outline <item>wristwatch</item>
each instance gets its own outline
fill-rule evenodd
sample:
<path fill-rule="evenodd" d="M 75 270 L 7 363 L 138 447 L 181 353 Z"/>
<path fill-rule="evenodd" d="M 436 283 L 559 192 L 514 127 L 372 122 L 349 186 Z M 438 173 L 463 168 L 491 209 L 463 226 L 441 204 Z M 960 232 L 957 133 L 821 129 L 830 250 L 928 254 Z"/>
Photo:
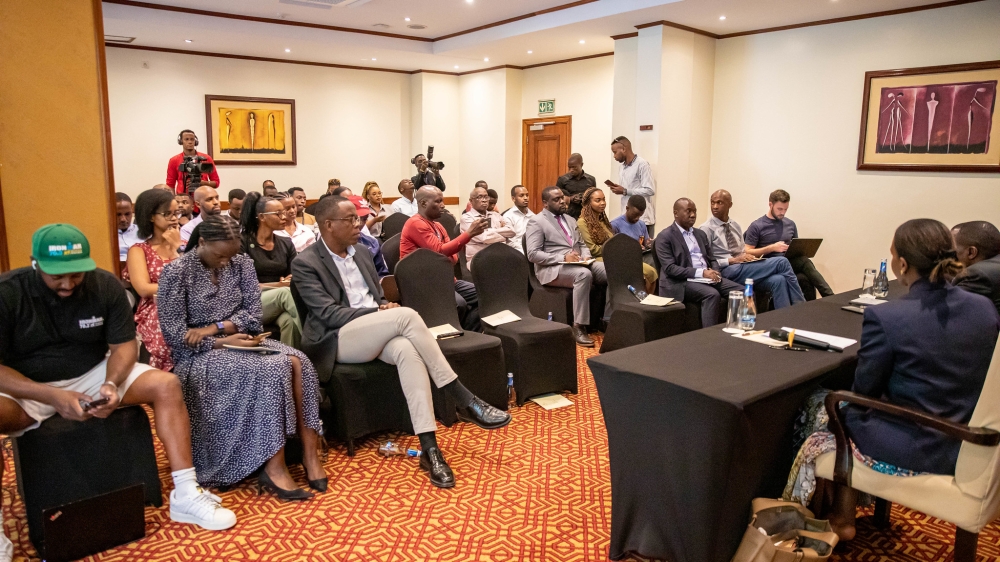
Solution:
<path fill-rule="evenodd" d="M 219 321 L 215 324 L 218 329 L 218 333 L 220 334 L 224 332 L 225 328 L 224 322 Z"/>

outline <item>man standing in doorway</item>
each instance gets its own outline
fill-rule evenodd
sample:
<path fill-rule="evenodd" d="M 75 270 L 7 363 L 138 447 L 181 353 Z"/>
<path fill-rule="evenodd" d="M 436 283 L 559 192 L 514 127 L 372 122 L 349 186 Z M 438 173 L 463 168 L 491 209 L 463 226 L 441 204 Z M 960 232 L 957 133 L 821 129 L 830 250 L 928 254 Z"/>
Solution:
<path fill-rule="evenodd" d="M 186 157 L 199 157 L 204 158 L 204 162 L 212 165 L 212 172 L 201 174 L 201 181 L 194 186 L 209 186 L 216 189 L 220 184 L 219 177 L 212 158 L 207 154 L 196 151 L 199 142 L 197 136 L 193 131 L 185 129 L 178 135 L 177 142 L 182 146 L 183 150 L 168 161 L 166 184 L 172 188 L 175 193 L 188 193 L 188 187 L 187 174 L 180 173 L 180 168 Z"/>
<path fill-rule="evenodd" d="M 596 187 L 595 177 L 584 172 L 583 167 L 584 163 L 581 155 L 573 152 L 568 159 L 568 173 L 558 178 L 556 184 L 563 192 L 568 201 L 568 209 L 566 214 L 572 216 L 574 220 L 579 219 L 582 207 L 582 201 L 583 193 L 591 187 Z"/>
<path fill-rule="evenodd" d="M 620 163 L 619 181 L 620 185 L 607 182 L 612 192 L 621 196 L 621 207 L 624 213 L 628 199 L 632 195 L 642 195 L 646 201 L 646 209 L 641 219 L 646 225 L 650 238 L 654 234 L 655 216 L 652 198 L 655 193 L 655 186 L 649 163 L 644 159 L 634 153 L 629 139 L 623 136 L 619 136 L 612 142 L 611 147 L 615 160 Z"/>

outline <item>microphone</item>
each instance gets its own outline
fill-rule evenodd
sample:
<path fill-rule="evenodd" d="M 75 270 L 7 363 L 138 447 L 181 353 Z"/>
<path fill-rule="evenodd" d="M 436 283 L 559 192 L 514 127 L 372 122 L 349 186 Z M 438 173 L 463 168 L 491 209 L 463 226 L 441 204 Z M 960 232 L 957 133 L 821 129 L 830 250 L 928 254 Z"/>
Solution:
<path fill-rule="evenodd" d="M 796 334 L 793 340 L 794 344 L 801 344 L 815 349 L 839 352 L 843 352 L 843 348 L 832 345 L 826 342 L 803 336 Z M 769 332 L 769 337 L 776 340 L 784 342 L 788 342 L 789 338 L 789 332 L 777 329 L 771 329 Z"/>

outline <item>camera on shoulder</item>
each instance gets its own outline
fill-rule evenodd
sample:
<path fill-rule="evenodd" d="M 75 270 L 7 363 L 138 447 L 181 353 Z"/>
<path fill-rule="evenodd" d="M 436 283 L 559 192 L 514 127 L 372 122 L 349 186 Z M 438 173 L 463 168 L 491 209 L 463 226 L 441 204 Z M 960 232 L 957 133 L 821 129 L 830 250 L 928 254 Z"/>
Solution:
<path fill-rule="evenodd" d="M 179 167 L 179 173 L 186 174 L 187 180 L 187 192 L 193 192 L 200 185 L 202 174 L 208 174 L 212 172 L 214 168 L 213 164 L 207 161 L 206 157 L 198 155 L 186 155 Z"/>

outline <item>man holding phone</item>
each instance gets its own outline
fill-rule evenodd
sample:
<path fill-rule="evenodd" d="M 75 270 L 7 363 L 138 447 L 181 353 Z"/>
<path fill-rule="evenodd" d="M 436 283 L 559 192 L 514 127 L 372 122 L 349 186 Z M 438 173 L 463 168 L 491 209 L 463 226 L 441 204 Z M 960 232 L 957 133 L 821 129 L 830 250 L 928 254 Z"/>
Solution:
<path fill-rule="evenodd" d="M 150 404 L 155 411 L 158 437 L 165 447 L 175 486 L 170 496 L 170 516 L 173 521 L 196 524 L 208 530 L 224 530 L 237 523 L 233 512 L 222 507 L 219 498 L 199 488 L 192 460 L 188 412 L 176 376 L 136 362 L 138 351 L 134 319 L 124 290 L 113 274 L 96 268 L 87 238 L 75 226 L 51 223 L 35 232 L 32 239 L 32 266 L 14 270 L 0 276 L 0 434 L 19 435 L 57 414 L 69 420 L 84 421 L 92 417 L 107 418 L 121 405 Z"/>
<path fill-rule="evenodd" d="M 619 179 L 620 185 L 607 180 L 605 182 L 612 192 L 621 196 L 621 207 L 624 213 L 629 197 L 633 195 L 641 195 L 646 201 L 646 208 L 641 220 L 645 223 L 650 238 L 654 235 L 655 215 L 652 199 L 655 193 L 655 186 L 650 166 L 648 162 L 633 152 L 629 139 L 623 136 L 619 136 L 612 141 L 611 147 L 615 160 L 620 163 Z"/>
<path fill-rule="evenodd" d="M 466 247 L 466 254 L 467 266 L 471 271 L 472 258 L 481 250 L 491 244 L 500 243 L 505 243 L 517 234 L 509 221 L 496 212 L 488 209 L 491 199 L 487 190 L 482 187 L 475 187 L 470 195 L 471 210 L 464 213 L 461 218 L 460 227 L 462 232 L 468 231 L 476 221 L 484 221 L 487 225 L 482 233 L 472 237 Z"/>

